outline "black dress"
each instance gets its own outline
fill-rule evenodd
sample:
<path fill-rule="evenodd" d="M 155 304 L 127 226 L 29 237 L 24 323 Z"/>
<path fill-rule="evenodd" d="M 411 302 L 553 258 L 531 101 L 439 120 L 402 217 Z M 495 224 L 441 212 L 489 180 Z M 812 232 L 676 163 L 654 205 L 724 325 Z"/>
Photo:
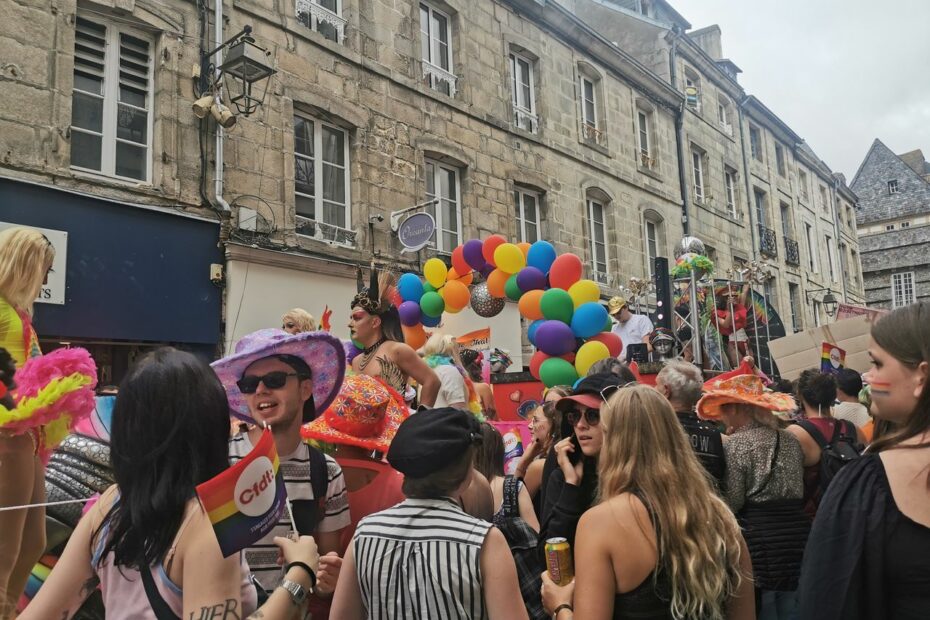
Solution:
<path fill-rule="evenodd" d="M 883 464 L 879 455 L 866 455 L 842 469 L 832 481 L 820 504 L 805 552 L 799 589 L 801 618 L 857 620 L 863 619 L 913 620 L 930 618 L 930 529 L 913 521 L 901 513 L 894 501 Z"/>

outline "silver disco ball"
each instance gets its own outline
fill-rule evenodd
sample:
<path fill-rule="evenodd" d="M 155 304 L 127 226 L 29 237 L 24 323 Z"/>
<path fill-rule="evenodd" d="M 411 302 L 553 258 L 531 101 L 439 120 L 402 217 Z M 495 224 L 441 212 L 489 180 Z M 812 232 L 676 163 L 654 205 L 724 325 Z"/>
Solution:
<path fill-rule="evenodd" d="M 705 255 L 706 250 L 703 242 L 695 236 L 684 236 L 677 246 L 674 254 L 676 259 L 682 255 L 688 253 L 692 253 L 700 255 Z"/>
<path fill-rule="evenodd" d="M 482 317 L 488 318 L 496 316 L 504 309 L 505 303 L 505 299 L 492 297 L 485 281 L 471 288 L 471 293 L 470 304 L 475 313 Z"/>

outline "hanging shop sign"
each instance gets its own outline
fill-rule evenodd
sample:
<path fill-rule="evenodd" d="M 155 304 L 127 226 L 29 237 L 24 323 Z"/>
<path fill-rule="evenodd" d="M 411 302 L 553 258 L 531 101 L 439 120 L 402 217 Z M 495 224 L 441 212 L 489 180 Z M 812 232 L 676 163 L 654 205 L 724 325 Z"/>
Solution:
<path fill-rule="evenodd" d="M 406 251 L 410 252 L 414 252 L 418 251 L 429 244 L 436 227 L 434 218 L 431 214 L 424 212 L 415 213 L 405 219 L 400 225 L 397 232 L 400 240 Z"/>

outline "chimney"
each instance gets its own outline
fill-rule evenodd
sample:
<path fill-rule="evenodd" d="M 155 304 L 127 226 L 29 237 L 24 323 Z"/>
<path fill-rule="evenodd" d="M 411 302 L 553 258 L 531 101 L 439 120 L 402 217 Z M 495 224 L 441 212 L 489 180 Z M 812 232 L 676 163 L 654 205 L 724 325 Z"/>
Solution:
<path fill-rule="evenodd" d="M 689 32 L 688 36 L 714 60 L 719 60 L 723 58 L 722 50 L 721 31 L 720 27 L 715 24 L 710 26 Z"/>

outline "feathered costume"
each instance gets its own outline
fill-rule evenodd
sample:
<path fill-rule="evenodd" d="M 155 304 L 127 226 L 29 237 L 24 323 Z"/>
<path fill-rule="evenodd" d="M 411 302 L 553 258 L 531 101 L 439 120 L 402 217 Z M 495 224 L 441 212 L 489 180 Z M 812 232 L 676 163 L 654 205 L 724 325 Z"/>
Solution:
<path fill-rule="evenodd" d="M 396 296 L 395 281 L 393 274 L 387 273 L 379 273 L 372 263 L 370 274 L 370 282 L 368 288 L 364 289 L 361 266 L 357 273 L 358 293 L 351 302 L 351 308 L 360 307 L 368 314 L 379 316 L 382 320 L 382 334 L 385 339 L 400 342 L 404 342 L 399 315 L 394 298 Z"/>

